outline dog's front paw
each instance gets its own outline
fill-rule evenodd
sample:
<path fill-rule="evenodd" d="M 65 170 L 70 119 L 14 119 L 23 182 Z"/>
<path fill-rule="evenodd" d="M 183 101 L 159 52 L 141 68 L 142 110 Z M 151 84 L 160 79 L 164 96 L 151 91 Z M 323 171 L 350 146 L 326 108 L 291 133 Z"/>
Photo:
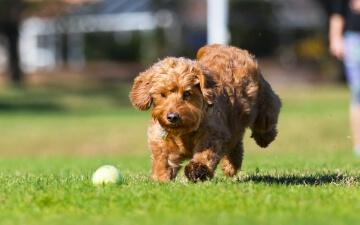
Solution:
<path fill-rule="evenodd" d="M 171 181 L 171 179 L 170 175 L 166 174 L 153 174 L 152 177 L 153 180 L 159 182 L 163 183 Z"/>
<path fill-rule="evenodd" d="M 213 174 L 207 166 L 197 162 L 194 162 L 190 161 L 190 162 L 185 168 L 185 175 L 190 181 L 194 182 L 201 181 L 205 181 L 211 179 L 213 176 Z"/>

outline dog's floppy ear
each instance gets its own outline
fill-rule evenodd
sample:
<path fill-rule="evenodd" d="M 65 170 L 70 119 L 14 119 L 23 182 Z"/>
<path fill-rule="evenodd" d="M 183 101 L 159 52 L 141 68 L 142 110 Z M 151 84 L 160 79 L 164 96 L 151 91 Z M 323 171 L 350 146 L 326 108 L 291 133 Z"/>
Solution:
<path fill-rule="evenodd" d="M 214 50 L 221 47 L 223 45 L 217 44 L 212 44 L 210 45 L 206 45 L 202 47 L 197 51 L 196 58 L 198 60 L 202 58 L 202 57 L 206 55 L 212 50 Z"/>
<path fill-rule="evenodd" d="M 150 108 L 152 103 L 152 98 L 150 94 L 151 85 L 152 81 L 151 82 L 152 76 L 152 71 L 151 67 L 150 69 L 146 71 L 141 73 L 135 78 L 134 83 L 132 87 L 132 89 L 130 93 L 130 99 L 134 107 L 139 110 L 146 110 Z"/>
<path fill-rule="evenodd" d="M 215 101 L 216 94 L 215 92 L 216 84 L 211 75 L 210 76 L 210 72 L 205 69 L 203 69 L 197 74 L 199 86 L 205 101 L 209 104 L 207 105 L 213 105 Z"/>

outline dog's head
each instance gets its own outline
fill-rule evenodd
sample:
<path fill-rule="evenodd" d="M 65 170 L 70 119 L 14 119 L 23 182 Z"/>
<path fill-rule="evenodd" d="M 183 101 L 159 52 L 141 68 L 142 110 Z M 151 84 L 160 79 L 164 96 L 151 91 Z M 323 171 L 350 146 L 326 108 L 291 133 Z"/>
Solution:
<path fill-rule="evenodd" d="M 203 70 L 198 62 L 183 58 L 177 58 L 169 57 L 155 64 L 150 68 L 144 72 L 140 73 L 134 82 L 130 95 L 131 101 L 135 108 L 142 110 L 146 110 L 153 106 L 152 115 L 161 125 L 165 129 L 169 132 L 180 133 L 186 133 L 196 130 L 204 116 L 204 109 L 209 105 L 213 105 L 215 96 L 214 89 L 214 82 L 211 81 L 207 71 Z"/>

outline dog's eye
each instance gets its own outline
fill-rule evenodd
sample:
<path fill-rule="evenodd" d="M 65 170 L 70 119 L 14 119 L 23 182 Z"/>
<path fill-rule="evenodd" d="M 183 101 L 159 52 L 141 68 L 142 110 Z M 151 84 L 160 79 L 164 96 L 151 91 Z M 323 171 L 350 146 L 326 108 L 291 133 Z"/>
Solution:
<path fill-rule="evenodd" d="M 183 98 L 186 99 L 187 99 L 191 96 L 191 92 L 189 91 L 185 91 L 183 94 Z"/>
<path fill-rule="evenodd" d="M 161 97 L 165 98 L 166 96 L 166 94 L 164 93 L 159 94 L 161 95 Z"/>

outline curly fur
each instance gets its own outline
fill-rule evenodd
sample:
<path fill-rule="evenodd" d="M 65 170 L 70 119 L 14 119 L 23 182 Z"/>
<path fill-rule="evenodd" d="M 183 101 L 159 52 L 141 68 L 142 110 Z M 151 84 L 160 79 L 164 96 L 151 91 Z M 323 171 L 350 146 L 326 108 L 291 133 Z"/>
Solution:
<path fill-rule="evenodd" d="M 262 147 L 267 147 L 275 138 L 277 134 L 276 126 L 281 105 L 280 100 L 262 76 L 256 60 L 246 51 L 234 47 L 218 45 L 210 45 L 200 48 L 197 54 L 197 60 L 169 57 L 158 62 L 142 73 L 135 79 L 130 95 L 131 101 L 135 108 L 143 111 L 152 108 L 152 117 L 148 132 L 148 140 L 152 155 L 152 176 L 155 181 L 169 181 L 175 178 L 182 162 L 187 159 L 191 159 L 185 169 L 185 176 L 192 181 L 203 181 L 212 178 L 217 165 L 221 160 L 223 173 L 228 176 L 234 176 L 241 167 L 243 152 L 243 138 L 245 130 L 248 126 L 257 144 Z M 179 118 L 174 122 L 169 121 L 169 113 L 176 113 Z"/>

